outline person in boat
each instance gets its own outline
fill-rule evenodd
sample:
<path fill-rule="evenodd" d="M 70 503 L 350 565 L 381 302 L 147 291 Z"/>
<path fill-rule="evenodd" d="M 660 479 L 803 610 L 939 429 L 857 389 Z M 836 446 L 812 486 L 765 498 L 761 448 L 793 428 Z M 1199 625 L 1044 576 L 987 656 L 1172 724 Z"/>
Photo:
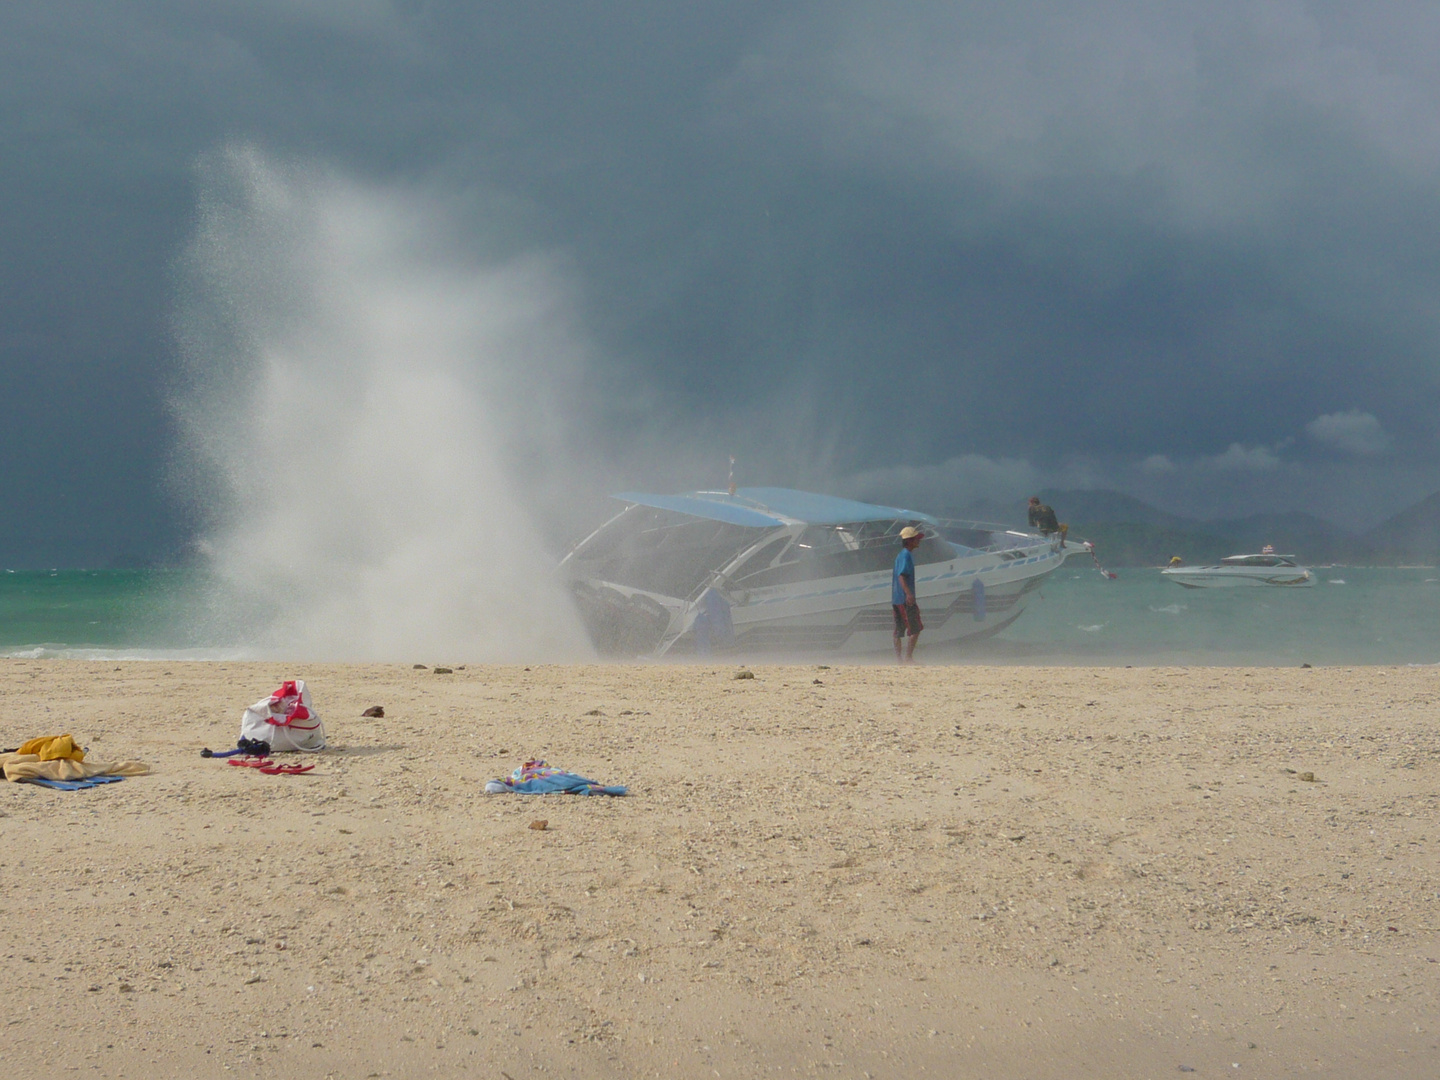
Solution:
<path fill-rule="evenodd" d="M 1033 495 L 1029 498 L 1028 511 L 1028 522 L 1031 527 L 1036 529 L 1044 536 L 1049 537 L 1057 533 L 1060 535 L 1063 547 L 1069 526 L 1058 522 L 1055 512 L 1050 506 L 1041 502 L 1038 496 Z"/>
<path fill-rule="evenodd" d="M 1181 556 L 1177 555 L 1173 555 L 1170 560 L 1169 565 L 1170 568 L 1181 566 L 1183 561 Z"/>
<path fill-rule="evenodd" d="M 894 646 L 897 663 L 914 663 L 914 653 L 918 637 L 923 627 L 915 589 L 915 566 L 913 553 L 925 535 L 919 528 L 908 526 L 900 531 L 902 547 L 895 560 L 892 576 L 892 606 L 894 617 Z"/>

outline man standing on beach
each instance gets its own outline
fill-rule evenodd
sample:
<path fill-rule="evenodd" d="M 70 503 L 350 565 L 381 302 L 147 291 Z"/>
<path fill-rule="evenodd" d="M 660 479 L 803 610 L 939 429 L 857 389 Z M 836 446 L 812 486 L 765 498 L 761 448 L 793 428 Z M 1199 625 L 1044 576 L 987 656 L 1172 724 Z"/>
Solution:
<path fill-rule="evenodd" d="M 914 663 L 914 653 L 918 637 L 923 628 L 915 590 L 915 566 L 913 553 L 925 535 L 920 529 L 908 525 L 900 533 L 902 548 L 896 558 L 892 575 L 892 606 L 894 617 L 894 646 L 897 663 Z M 902 637 L 908 639 L 902 656 Z"/>

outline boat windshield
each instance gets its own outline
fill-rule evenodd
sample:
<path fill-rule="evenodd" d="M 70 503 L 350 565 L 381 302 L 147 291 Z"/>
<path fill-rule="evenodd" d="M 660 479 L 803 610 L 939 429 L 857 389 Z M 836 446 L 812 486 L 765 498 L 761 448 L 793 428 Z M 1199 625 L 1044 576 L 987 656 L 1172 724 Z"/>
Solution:
<path fill-rule="evenodd" d="M 1262 554 L 1258 555 L 1231 556 L 1221 559 L 1221 566 L 1249 566 L 1262 567 L 1295 566 L 1294 560 L 1288 557 L 1270 554 Z"/>
<path fill-rule="evenodd" d="M 809 525 L 790 543 L 781 538 L 762 547 L 728 575 L 728 585 L 739 590 L 891 570 L 899 548 L 898 532 L 907 522 L 869 521 L 836 525 Z M 915 550 L 916 565 L 949 561 L 957 557 L 955 549 L 943 539 L 928 535 Z"/>
<path fill-rule="evenodd" d="M 687 598 L 705 584 L 713 573 L 766 535 L 766 528 L 735 525 L 666 510 L 636 505 L 629 508 L 578 547 L 567 562 L 566 570 L 572 577 L 604 581 L 677 598 Z"/>

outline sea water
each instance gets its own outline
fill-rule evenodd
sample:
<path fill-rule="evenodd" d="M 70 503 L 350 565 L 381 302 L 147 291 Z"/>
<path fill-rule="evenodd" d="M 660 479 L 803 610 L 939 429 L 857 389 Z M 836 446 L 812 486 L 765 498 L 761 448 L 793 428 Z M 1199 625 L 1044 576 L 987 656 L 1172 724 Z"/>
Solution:
<path fill-rule="evenodd" d="M 1100 663 L 1248 665 L 1440 664 L 1440 572 L 1433 568 L 1312 567 L 1317 584 L 1304 588 L 1278 587 L 1183 588 L 1153 569 L 1122 569 L 1115 580 L 1071 563 L 1049 578 L 1019 620 L 991 641 L 968 650 L 976 659 L 1038 663 Z"/>
<path fill-rule="evenodd" d="M 1317 584 L 1310 588 L 1183 589 L 1151 569 L 1122 569 L 1114 581 L 1071 564 L 1048 579 L 1018 620 L 995 637 L 944 650 L 920 650 L 926 662 L 1263 665 L 1440 664 L 1440 570 L 1333 567 L 1316 570 Z M 0 573 L 0 656 L 230 659 L 256 655 L 245 641 L 198 638 L 185 609 L 205 593 L 195 575 L 180 571 L 52 571 Z"/>
<path fill-rule="evenodd" d="M 50 571 L 0 571 L 0 657 L 70 656 L 161 656 L 180 652 L 187 645 L 176 629 L 177 599 L 187 588 L 188 576 L 180 571 L 148 570 L 54 570 Z"/>

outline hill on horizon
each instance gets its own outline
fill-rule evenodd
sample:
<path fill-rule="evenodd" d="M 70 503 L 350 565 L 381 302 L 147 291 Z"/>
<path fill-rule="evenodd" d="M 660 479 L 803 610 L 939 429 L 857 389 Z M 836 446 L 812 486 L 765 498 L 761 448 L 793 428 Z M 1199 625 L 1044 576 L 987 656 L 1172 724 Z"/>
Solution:
<path fill-rule="evenodd" d="M 1378 556 L 1390 562 L 1432 565 L 1440 564 L 1440 492 L 1436 492 L 1388 519 L 1369 533 L 1368 538 Z"/>

